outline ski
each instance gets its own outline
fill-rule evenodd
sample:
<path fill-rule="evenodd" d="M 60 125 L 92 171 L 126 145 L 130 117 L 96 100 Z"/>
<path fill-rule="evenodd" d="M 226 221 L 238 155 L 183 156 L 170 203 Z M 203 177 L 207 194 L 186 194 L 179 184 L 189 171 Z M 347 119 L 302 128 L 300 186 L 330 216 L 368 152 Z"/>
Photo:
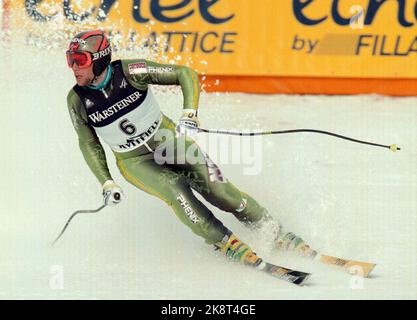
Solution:
<path fill-rule="evenodd" d="M 299 271 L 286 268 L 280 266 L 274 265 L 270 263 L 265 262 L 260 265 L 260 270 L 261 270 L 281 280 L 282 280 L 301 286 L 308 280 L 311 275 L 310 273 L 307 273 Z"/>
<path fill-rule="evenodd" d="M 358 261 L 339 258 L 323 254 L 317 253 L 313 260 L 315 260 L 327 265 L 330 265 L 339 267 L 343 270 L 350 274 L 359 276 L 367 278 L 375 267 L 377 264 L 371 263 Z"/>
<path fill-rule="evenodd" d="M 304 243 L 304 241 L 293 233 L 289 232 L 284 236 L 276 241 L 276 248 L 280 250 L 286 250 L 293 251 L 297 253 L 301 256 L 308 259 L 318 261 L 324 264 L 338 267 L 350 274 L 359 276 L 364 277 L 368 277 L 377 264 L 372 263 L 357 261 L 348 259 L 344 259 L 332 256 L 327 255 L 320 253 L 313 249 L 308 245 Z"/>
<path fill-rule="evenodd" d="M 375 267 L 377 264 L 371 263 L 358 261 L 340 258 L 319 253 L 317 251 L 313 250 L 308 246 L 305 246 L 300 252 L 302 256 L 319 262 L 327 265 L 339 267 L 344 271 L 352 275 L 355 275 L 367 278 Z"/>

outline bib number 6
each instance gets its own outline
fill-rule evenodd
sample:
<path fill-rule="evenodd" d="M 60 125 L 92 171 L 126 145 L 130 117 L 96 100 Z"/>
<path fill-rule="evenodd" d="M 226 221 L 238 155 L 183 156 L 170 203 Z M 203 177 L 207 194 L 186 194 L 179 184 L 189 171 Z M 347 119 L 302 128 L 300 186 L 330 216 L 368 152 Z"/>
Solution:
<path fill-rule="evenodd" d="M 130 122 L 126 118 L 119 123 L 119 127 L 121 131 L 125 133 L 127 135 L 132 135 L 136 133 L 137 132 L 137 128 Z"/>

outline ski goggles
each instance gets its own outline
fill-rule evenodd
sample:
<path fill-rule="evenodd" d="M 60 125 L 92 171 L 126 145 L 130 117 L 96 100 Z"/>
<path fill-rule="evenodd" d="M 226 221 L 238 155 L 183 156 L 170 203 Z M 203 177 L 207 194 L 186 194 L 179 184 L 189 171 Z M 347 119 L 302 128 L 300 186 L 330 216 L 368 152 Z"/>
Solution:
<path fill-rule="evenodd" d="M 92 63 L 93 62 L 91 54 L 87 52 L 83 52 L 73 51 L 68 50 L 66 53 L 67 62 L 69 67 L 72 68 L 73 64 L 76 63 L 79 68 L 88 68 Z"/>

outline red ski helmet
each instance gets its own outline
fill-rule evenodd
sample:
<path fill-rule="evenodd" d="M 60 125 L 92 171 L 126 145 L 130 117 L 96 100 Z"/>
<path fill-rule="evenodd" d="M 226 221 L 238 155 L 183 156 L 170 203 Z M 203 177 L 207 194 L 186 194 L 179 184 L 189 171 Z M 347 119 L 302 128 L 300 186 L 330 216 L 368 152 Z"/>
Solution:
<path fill-rule="evenodd" d="M 107 67 L 110 63 L 111 59 L 111 47 L 106 35 L 102 30 L 92 30 L 79 33 L 70 42 L 68 51 L 66 53 L 68 65 L 71 69 L 73 62 L 77 64 L 79 68 L 86 68 L 93 64 L 93 72 L 95 76 L 99 76 Z"/>

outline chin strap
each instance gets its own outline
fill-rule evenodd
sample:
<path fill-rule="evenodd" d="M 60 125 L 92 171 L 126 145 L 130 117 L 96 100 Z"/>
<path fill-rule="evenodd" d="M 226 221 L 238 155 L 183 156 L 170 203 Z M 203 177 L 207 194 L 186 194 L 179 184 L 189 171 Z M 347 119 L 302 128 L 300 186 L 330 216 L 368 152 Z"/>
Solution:
<path fill-rule="evenodd" d="M 106 69 L 106 74 L 105 78 L 101 83 L 97 85 L 93 85 L 94 82 L 96 82 L 99 76 L 95 76 L 91 83 L 88 87 L 91 89 L 96 90 L 101 90 L 105 88 L 108 84 L 110 80 L 113 73 L 112 67 L 110 64 Z"/>

